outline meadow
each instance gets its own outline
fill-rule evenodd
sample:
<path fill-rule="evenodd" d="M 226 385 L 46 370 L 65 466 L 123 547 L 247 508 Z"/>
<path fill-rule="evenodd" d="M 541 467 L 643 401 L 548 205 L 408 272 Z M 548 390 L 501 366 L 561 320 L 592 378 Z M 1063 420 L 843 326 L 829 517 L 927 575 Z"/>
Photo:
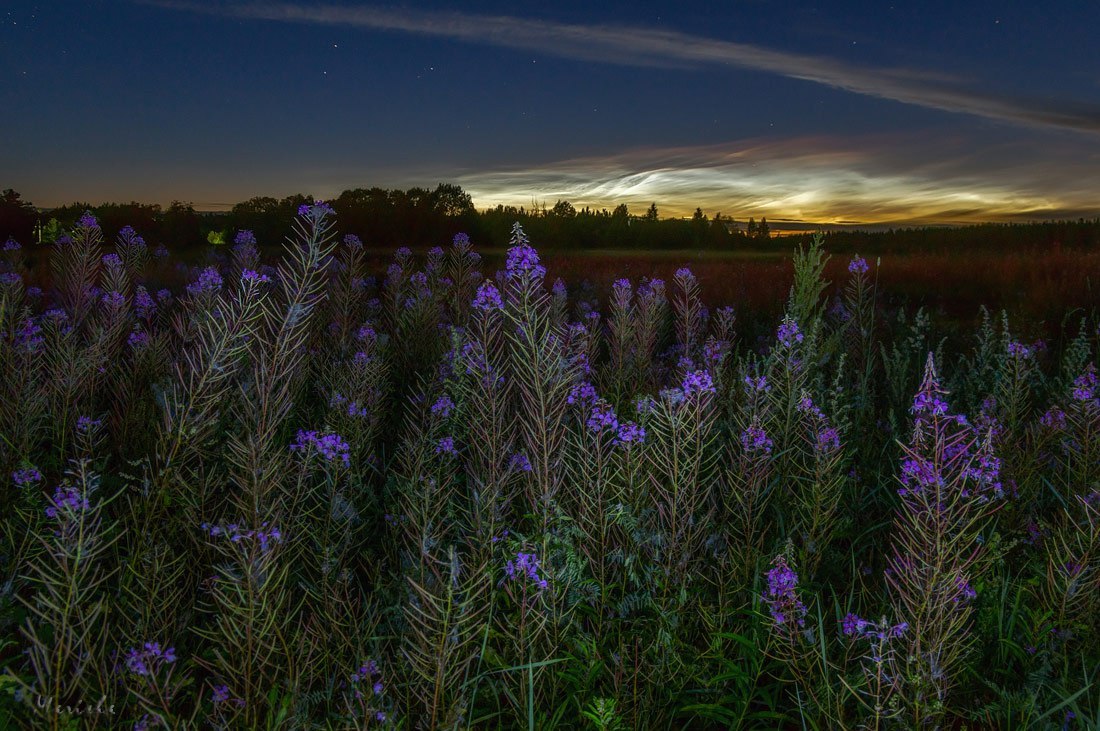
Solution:
<path fill-rule="evenodd" d="M 45 251 L 9 241 L 0 253 L 0 443 L 0 724 L 31 729 L 514 729 L 1083 729 L 1100 727 L 1100 327 L 1096 252 L 913 252 L 892 257 L 829 256 L 819 238 L 788 255 L 729 256 L 596 252 L 547 255 L 515 224 L 510 248 L 481 257 L 467 236 L 418 254 L 403 248 L 384 258 L 341 227 L 329 205 L 307 201 L 282 249 L 241 229 L 231 242 L 183 262 L 128 227 L 110 242 L 90 212 Z"/>

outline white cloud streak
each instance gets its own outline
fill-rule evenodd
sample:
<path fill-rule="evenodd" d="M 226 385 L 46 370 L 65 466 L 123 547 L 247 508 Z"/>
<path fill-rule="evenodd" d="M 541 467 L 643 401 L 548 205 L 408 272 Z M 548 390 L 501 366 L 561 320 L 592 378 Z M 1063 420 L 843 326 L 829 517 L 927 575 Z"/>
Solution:
<path fill-rule="evenodd" d="M 663 215 L 689 215 L 695 206 L 744 220 L 750 216 L 827 224 L 908 224 L 1089 217 L 1100 215 L 1093 192 L 1100 184 L 1100 165 L 1077 158 L 1074 144 L 1029 151 L 1022 142 L 996 146 L 978 154 L 966 139 L 946 140 L 933 135 L 913 136 L 882 135 L 857 139 L 824 136 L 746 141 L 714 146 L 639 149 L 615 155 L 578 158 L 541 166 L 460 174 L 452 178 L 471 194 L 479 208 L 500 204 L 530 207 L 534 202 L 551 206 L 559 199 L 599 209 L 625 203 L 637 212 L 656 201 Z"/>
<path fill-rule="evenodd" d="M 626 26 L 570 24 L 512 17 L 284 2 L 192 2 L 185 0 L 137 0 L 143 4 L 178 10 L 259 20 L 340 26 L 432 36 L 534 52 L 566 58 L 639 67 L 738 67 L 777 74 L 859 94 L 924 107 L 1033 127 L 1066 129 L 1095 134 L 1100 132 L 1100 106 L 1081 102 L 1030 99 L 1014 95 L 975 89 L 950 76 L 907 69 L 866 69 L 829 58 L 791 53 L 684 33 Z"/>

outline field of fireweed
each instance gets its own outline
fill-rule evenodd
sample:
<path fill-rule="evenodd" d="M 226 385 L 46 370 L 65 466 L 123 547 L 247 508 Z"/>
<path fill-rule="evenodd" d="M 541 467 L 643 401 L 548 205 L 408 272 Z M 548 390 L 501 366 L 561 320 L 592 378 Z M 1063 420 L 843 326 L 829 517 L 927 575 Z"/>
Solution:
<path fill-rule="evenodd" d="M 383 278 L 371 277 L 359 239 L 338 236 L 331 208 L 305 204 L 279 261 L 262 262 L 252 233 L 240 231 L 229 255 L 188 271 L 186 287 L 163 288 L 180 271 L 129 228 L 111 246 L 90 213 L 52 247 L 47 264 L 27 273 L 24 248 L 8 242 L 0 282 L 1 469 L 0 722 L 31 728 L 596 728 L 1096 728 L 1100 721 L 1100 409 L 1095 312 L 1077 311 L 1057 339 L 1026 343 L 1007 315 L 989 316 L 957 346 L 926 315 L 883 307 L 873 265 L 853 257 L 841 283 L 824 282 L 825 255 L 818 244 L 796 252 L 785 316 L 748 335 L 751 313 L 705 307 L 693 272 L 681 268 L 672 280 L 615 281 L 596 301 L 551 278 L 517 224 L 504 269 L 487 274 L 465 235 L 421 258 L 399 249 Z"/>

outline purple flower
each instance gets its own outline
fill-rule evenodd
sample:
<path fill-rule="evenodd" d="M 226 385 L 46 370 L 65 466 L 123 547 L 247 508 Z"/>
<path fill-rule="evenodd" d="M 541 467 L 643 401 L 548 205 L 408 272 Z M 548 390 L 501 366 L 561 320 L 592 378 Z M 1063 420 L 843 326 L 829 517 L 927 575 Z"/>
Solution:
<path fill-rule="evenodd" d="M 806 413 L 820 418 L 824 418 L 823 414 L 820 409 L 813 402 L 811 397 L 804 393 L 798 404 L 798 410 L 802 413 Z"/>
<path fill-rule="evenodd" d="M 223 285 L 223 280 L 216 268 L 212 267 L 206 267 L 200 274 L 196 282 L 187 285 L 187 290 L 191 295 L 196 296 L 206 293 L 215 293 L 219 292 Z"/>
<path fill-rule="evenodd" d="M 431 410 L 432 414 L 445 418 L 449 417 L 453 411 L 455 405 L 453 401 L 449 396 L 443 395 L 432 405 Z"/>
<path fill-rule="evenodd" d="M 1015 341 L 1013 341 L 1007 344 L 1007 351 L 1010 356 L 1024 360 L 1031 358 L 1033 354 L 1033 349 L 1030 347 Z"/>
<path fill-rule="evenodd" d="M 842 619 L 842 629 L 845 636 L 861 635 L 869 624 L 867 620 L 862 619 L 853 613 L 849 613 Z"/>
<path fill-rule="evenodd" d="M 955 581 L 955 593 L 953 599 L 956 603 L 974 600 L 977 596 L 976 592 L 965 578 L 961 577 L 957 577 Z"/>
<path fill-rule="evenodd" d="M 707 341 L 704 345 L 703 352 L 704 361 L 712 368 L 718 368 L 726 356 L 729 352 L 731 347 L 729 342 L 725 340 L 712 340 Z"/>
<path fill-rule="evenodd" d="M 568 405 L 593 405 L 598 399 L 594 386 L 588 382 L 582 382 L 573 386 L 567 398 Z"/>
<path fill-rule="evenodd" d="M 679 281 L 686 284 L 694 283 L 697 279 L 689 267 L 681 267 L 675 271 L 675 278 Z M 658 279 L 653 281 L 659 281 Z"/>
<path fill-rule="evenodd" d="M 484 281 L 478 289 L 471 306 L 477 310 L 485 312 L 496 310 L 502 310 L 504 305 L 500 292 L 493 283 L 489 281 Z"/>
<path fill-rule="evenodd" d="M 857 274 L 866 273 L 869 269 L 867 261 L 862 257 L 855 255 L 849 263 L 848 266 L 848 271 L 853 274 Z"/>
<path fill-rule="evenodd" d="M 804 626 L 805 622 L 804 618 L 807 610 L 797 595 L 798 576 L 788 565 L 784 556 L 779 556 L 773 562 L 773 568 L 767 572 L 767 586 L 763 599 L 766 604 L 773 619 L 779 625 L 794 622 L 800 627 Z"/>
<path fill-rule="evenodd" d="M 234 244 L 238 246 L 254 246 L 257 244 L 257 240 L 254 234 L 251 230 L 239 230 L 236 234 L 234 240 Z"/>
<path fill-rule="evenodd" d="M 323 220 L 327 216 L 335 213 L 332 207 L 322 200 L 318 200 L 311 204 L 303 204 L 298 207 L 298 216 L 308 217 L 315 221 Z"/>
<path fill-rule="evenodd" d="M 514 453 L 509 461 L 509 468 L 514 471 L 521 472 L 531 472 L 533 468 L 527 456 L 522 453 Z"/>
<path fill-rule="evenodd" d="M 12 474 L 12 479 L 17 488 L 25 488 L 35 485 L 44 479 L 40 471 L 33 467 L 16 469 Z"/>
<path fill-rule="evenodd" d="M 435 449 L 435 454 L 440 455 L 445 455 L 453 457 L 457 456 L 457 451 L 455 445 L 453 436 L 447 436 L 438 440 Z"/>
<path fill-rule="evenodd" d="M 911 409 L 912 413 L 919 415 L 925 415 L 938 416 L 947 414 L 948 409 L 948 405 L 935 390 L 927 389 L 919 391 L 914 400 L 914 403 Z"/>
<path fill-rule="evenodd" d="M 136 289 L 134 297 L 134 311 L 138 318 L 143 319 L 149 319 L 156 312 L 156 306 L 155 302 L 144 286 L 139 285 Z"/>
<path fill-rule="evenodd" d="M 350 446 L 340 435 L 333 433 L 319 433 L 315 431 L 299 430 L 295 442 L 291 444 L 290 451 L 299 452 L 308 457 L 310 454 L 317 453 L 328 463 L 338 459 L 343 463 L 345 467 L 350 466 Z"/>
<path fill-rule="evenodd" d="M 158 301 L 163 304 L 171 302 L 173 296 L 172 295 L 171 291 L 165 288 L 157 291 L 156 296 Z"/>
<path fill-rule="evenodd" d="M 101 420 L 96 419 L 86 416 L 80 416 L 76 423 L 76 431 L 81 434 L 88 434 L 93 430 L 99 428 L 102 424 Z"/>
<path fill-rule="evenodd" d="M 49 504 L 44 511 L 47 517 L 53 519 L 59 516 L 67 516 L 90 510 L 90 504 L 77 487 L 61 485 L 56 487 Z"/>
<path fill-rule="evenodd" d="M 419 291 L 418 293 L 424 296 L 430 295 L 428 274 L 422 271 L 418 271 L 409 276 L 409 282 L 415 286 Z"/>
<path fill-rule="evenodd" d="M 638 288 L 637 293 L 639 299 L 647 305 L 651 305 L 657 302 L 665 293 L 665 283 L 662 279 L 656 278 L 649 280 L 643 278 Z"/>
<path fill-rule="evenodd" d="M 115 253 L 109 253 L 102 256 L 101 259 L 102 263 L 109 268 L 114 268 L 121 269 L 123 265 L 121 258 Z"/>
<path fill-rule="evenodd" d="M 36 286 L 31 286 L 26 288 L 25 292 L 27 297 L 35 298 L 41 296 L 43 291 L 40 287 Z"/>
<path fill-rule="evenodd" d="M 42 315 L 43 319 L 48 320 L 56 324 L 63 324 L 68 322 L 69 320 L 68 314 L 62 309 L 56 308 L 52 308 L 45 311 Z"/>
<path fill-rule="evenodd" d="M 1040 423 L 1046 428 L 1054 430 L 1064 430 L 1067 424 L 1066 415 L 1063 411 L 1056 406 L 1052 407 L 1040 417 Z"/>
<path fill-rule="evenodd" d="M 149 339 L 149 335 L 142 331 L 132 331 L 128 338 L 128 344 L 133 348 L 137 349 L 148 344 Z"/>
<path fill-rule="evenodd" d="M 137 234 L 136 230 L 131 225 L 126 225 L 120 230 L 119 235 L 126 243 L 132 246 L 143 247 L 146 245 L 144 238 Z"/>
<path fill-rule="evenodd" d="M 548 581 L 540 576 L 538 572 L 540 564 L 539 559 L 535 553 L 517 552 L 515 559 L 507 562 L 504 567 L 506 580 L 513 581 L 521 580 L 525 578 L 534 583 L 540 590 L 548 588 Z"/>
<path fill-rule="evenodd" d="M 213 688 L 211 695 L 211 703 L 218 704 L 228 701 L 230 697 L 230 691 L 227 685 L 218 685 Z"/>
<path fill-rule="evenodd" d="M 377 340 L 377 334 L 374 328 L 369 324 L 365 324 L 359 328 L 356 334 L 356 339 L 363 342 L 373 342 Z"/>
<path fill-rule="evenodd" d="M 643 427 L 634 422 L 627 422 L 620 425 L 618 429 L 617 440 L 619 444 L 639 444 L 644 443 L 646 436 L 646 432 Z"/>
<path fill-rule="evenodd" d="M 211 525 L 203 522 L 199 527 L 210 536 L 227 538 L 231 543 L 239 545 L 246 541 L 254 542 L 266 554 L 274 544 L 282 543 L 283 535 L 278 527 L 268 529 L 268 522 L 264 521 L 258 529 L 247 529 L 236 523 L 225 525 Z"/>
<path fill-rule="evenodd" d="M 244 282 L 254 281 L 261 284 L 270 283 L 271 281 L 270 277 L 265 274 L 260 274 L 253 270 L 249 269 L 243 269 L 241 275 L 241 280 Z"/>
<path fill-rule="evenodd" d="M 706 370 L 697 370 L 692 372 L 687 373 L 682 382 L 681 388 L 685 397 L 689 397 L 696 394 L 708 393 L 712 394 L 716 392 L 712 377 Z"/>
<path fill-rule="evenodd" d="M 155 258 L 162 259 L 169 257 L 169 252 L 167 248 L 162 245 L 158 245 L 154 250 L 153 254 Z"/>
<path fill-rule="evenodd" d="M 925 489 L 944 486 L 944 478 L 938 471 L 933 463 L 923 459 L 910 457 L 903 460 L 901 468 L 901 479 L 903 486 L 898 491 L 899 495 L 906 496 L 911 492 L 918 492 Z"/>
<path fill-rule="evenodd" d="M 367 406 L 360 406 L 358 402 L 354 401 L 350 401 L 339 393 L 334 393 L 330 400 L 330 407 L 343 407 L 347 415 L 351 417 L 367 417 L 371 412 Z"/>
<path fill-rule="evenodd" d="M 41 328 L 32 318 L 25 318 L 16 334 L 16 345 L 22 350 L 29 353 L 37 352 L 39 348 L 44 342 L 41 336 Z M 67 320 L 67 314 L 64 319 Z"/>
<path fill-rule="evenodd" d="M 126 306 L 126 299 L 123 294 L 115 290 L 111 290 L 109 293 L 104 294 L 101 301 L 107 307 L 113 309 L 120 309 Z"/>
<path fill-rule="evenodd" d="M 380 674 L 378 667 L 377 662 L 373 660 L 366 660 L 356 672 L 351 675 L 351 682 L 358 683 L 367 680 L 371 680 Z"/>
<path fill-rule="evenodd" d="M 762 427 L 756 424 L 752 424 L 745 429 L 741 435 L 741 443 L 744 451 L 751 454 L 759 452 L 766 454 L 771 454 L 774 445 L 772 440 L 768 436 Z"/>
<path fill-rule="evenodd" d="M 782 345 L 786 347 L 790 347 L 797 343 L 802 342 L 804 338 L 797 324 L 792 320 L 788 318 L 782 322 L 777 331 L 777 338 Z"/>
<path fill-rule="evenodd" d="M 1068 578 L 1072 578 L 1079 574 L 1084 568 L 1082 564 L 1076 561 L 1068 561 L 1063 564 L 1061 568 L 1063 574 Z"/>
<path fill-rule="evenodd" d="M 89 211 L 85 211 L 83 215 L 78 219 L 77 224 L 79 227 L 95 229 L 99 229 L 99 225 L 97 220 L 93 214 Z"/>
<path fill-rule="evenodd" d="M 617 417 L 611 405 L 601 399 L 593 405 L 586 423 L 589 429 L 598 434 L 603 431 L 616 431 L 619 425 Z"/>
<path fill-rule="evenodd" d="M 5 242 L 3 246 L 3 251 L 17 251 L 21 249 L 21 245 L 13 238 L 9 237 Z"/>
<path fill-rule="evenodd" d="M 878 624 L 860 618 L 852 612 L 845 616 L 841 622 L 843 635 L 860 639 L 885 641 L 891 639 L 900 638 L 909 627 L 907 621 L 892 626 L 884 619 Z"/>
<path fill-rule="evenodd" d="M 751 376 L 745 376 L 745 388 L 750 391 L 763 392 L 765 394 L 772 389 L 768 384 L 768 378 L 765 376 L 758 376 L 754 378 Z"/>
<path fill-rule="evenodd" d="M 513 225 L 511 242 L 512 246 L 508 251 L 505 267 L 505 276 L 510 277 L 526 276 L 536 279 L 540 279 L 545 276 L 546 270 L 539 262 L 538 252 L 530 246 L 526 235 L 518 222 Z"/>
<path fill-rule="evenodd" d="M 1072 398 L 1077 401 L 1086 402 L 1093 400 L 1096 396 L 1097 382 L 1097 374 L 1095 368 L 1090 364 L 1086 372 L 1076 378 L 1073 383 Z"/>
<path fill-rule="evenodd" d="M 174 663 L 176 659 L 174 648 L 162 649 L 158 642 L 146 642 L 142 648 L 130 648 L 126 654 L 126 666 L 134 674 L 143 676 L 154 675 L 162 665 Z"/>
<path fill-rule="evenodd" d="M 536 250 L 524 242 L 509 249 L 505 265 L 508 276 L 513 277 L 525 275 L 534 278 L 541 278 L 545 276 L 546 270 L 539 262 L 539 256 Z"/>
<path fill-rule="evenodd" d="M 826 427 L 817 432 L 816 437 L 816 447 L 819 452 L 831 452 L 840 448 L 840 442 L 837 430 L 833 427 Z"/>

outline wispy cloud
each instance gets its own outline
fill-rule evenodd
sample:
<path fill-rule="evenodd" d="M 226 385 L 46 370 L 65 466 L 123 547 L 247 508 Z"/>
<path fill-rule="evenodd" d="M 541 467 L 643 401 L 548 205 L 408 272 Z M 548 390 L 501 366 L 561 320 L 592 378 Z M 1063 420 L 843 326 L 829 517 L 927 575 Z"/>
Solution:
<path fill-rule="evenodd" d="M 137 0 L 144 4 L 179 10 L 261 20 L 344 26 L 433 36 L 537 52 L 548 55 L 622 65 L 668 67 L 736 66 L 808 81 L 855 93 L 914 105 L 1034 127 L 1060 128 L 1100 134 L 1100 106 L 1074 101 L 1039 100 L 979 89 L 946 75 L 910 69 L 867 69 L 824 57 L 778 51 L 751 44 L 737 43 L 684 33 L 627 26 L 570 24 L 513 17 L 285 2 L 194 2 L 187 0 Z"/>
<path fill-rule="evenodd" d="M 1058 135 L 1038 141 L 1033 133 L 995 141 L 939 130 L 935 132 L 849 136 L 823 135 L 746 139 L 718 145 L 646 148 L 511 167 L 463 169 L 436 162 L 390 169 L 371 167 L 367 160 L 334 160 L 303 167 L 298 161 L 274 161 L 260 171 L 252 165 L 226 170 L 205 163 L 146 166 L 134 159 L 111 179 L 72 160 L 34 169 L 20 189 L 38 205 L 58 205 L 76 200 L 131 200 L 138 189 L 146 202 L 193 200 L 200 208 L 217 207 L 203 201 L 239 201 L 258 194 L 278 196 L 304 191 L 328 199 L 346 189 L 376 184 L 385 187 L 433 186 L 440 182 L 456 182 L 471 194 L 477 207 L 551 205 L 563 198 L 578 207 L 611 208 L 625 202 L 637 214 L 656 201 L 662 216 L 689 216 L 696 206 L 742 220 L 766 216 L 775 231 L 849 225 L 908 225 L 1094 217 L 1100 215 L 1095 193 L 1100 187 L 1100 153 L 1083 154 L 1079 140 Z"/>
<path fill-rule="evenodd" d="M 930 135 L 885 135 L 855 139 L 826 136 L 744 141 L 716 146 L 641 149 L 615 155 L 578 158 L 535 167 L 460 174 L 453 178 L 471 194 L 478 206 L 552 204 L 561 199 L 599 209 L 625 203 L 637 211 L 656 201 L 664 215 L 689 215 L 694 206 L 742 219 L 752 216 L 824 224 L 891 224 L 948 223 L 1092 216 L 1100 214 L 1092 192 L 1100 185 L 1100 165 L 1077 158 L 1074 145 L 1052 145 L 1030 152 L 1024 144 L 1008 143 L 976 152 L 971 140 Z"/>

